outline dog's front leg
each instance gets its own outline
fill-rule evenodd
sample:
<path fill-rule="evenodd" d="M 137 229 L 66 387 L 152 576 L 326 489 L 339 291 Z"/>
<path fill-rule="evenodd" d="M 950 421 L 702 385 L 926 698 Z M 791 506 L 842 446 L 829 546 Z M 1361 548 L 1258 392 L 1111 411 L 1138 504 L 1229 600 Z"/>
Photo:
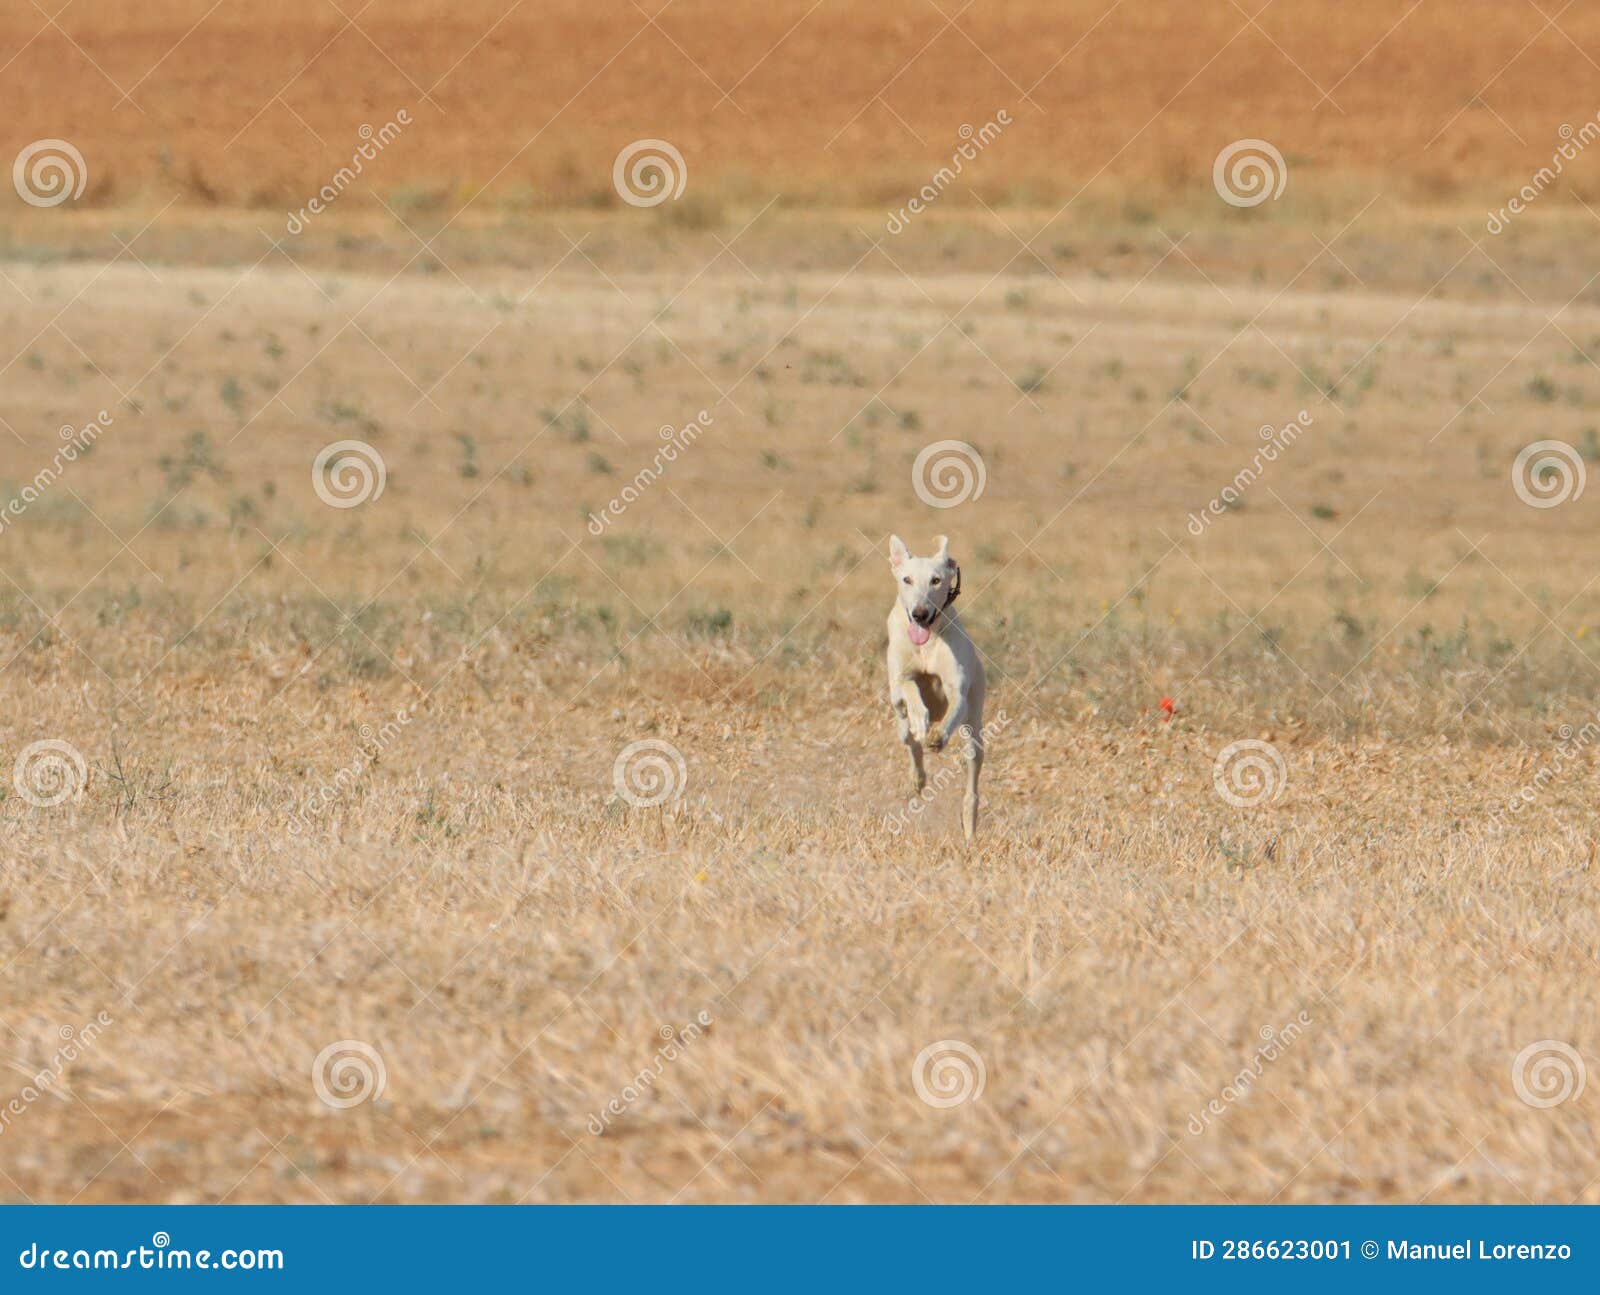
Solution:
<path fill-rule="evenodd" d="M 899 697 L 907 718 L 909 736 L 912 741 L 920 744 L 929 737 L 929 715 L 916 682 L 910 679 L 902 680 L 899 686 Z"/>
<path fill-rule="evenodd" d="M 900 740 L 908 748 L 911 764 L 911 777 L 913 794 L 920 793 L 926 784 L 922 742 L 927 736 L 928 716 L 919 691 L 914 682 L 904 681 L 891 699 L 897 715 Z"/>
<path fill-rule="evenodd" d="M 946 697 L 951 699 L 948 712 L 943 723 L 938 730 L 929 734 L 927 744 L 930 750 L 940 752 L 959 731 L 968 714 L 968 699 L 966 681 L 958 668 L 942 676 L 942 685 Z"/>

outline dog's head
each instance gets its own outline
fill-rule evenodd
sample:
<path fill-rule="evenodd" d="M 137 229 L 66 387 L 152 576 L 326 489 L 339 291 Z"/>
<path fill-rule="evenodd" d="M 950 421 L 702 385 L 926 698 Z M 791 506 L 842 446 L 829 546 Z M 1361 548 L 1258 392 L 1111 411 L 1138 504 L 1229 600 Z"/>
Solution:
<path fill-rule="evenodd" d="M 950 554 L 947 536 L 936 536 L 936 553 L 930 558 L 913 557 L 899 536 L 890 536 L 890 564 L 897 582 L 898 600 L 908 619 L 907 632 L 912 642 L 918 645 L 926 643 L 938 618 L 954 600 L 960 589 L 960 569 Z"/>

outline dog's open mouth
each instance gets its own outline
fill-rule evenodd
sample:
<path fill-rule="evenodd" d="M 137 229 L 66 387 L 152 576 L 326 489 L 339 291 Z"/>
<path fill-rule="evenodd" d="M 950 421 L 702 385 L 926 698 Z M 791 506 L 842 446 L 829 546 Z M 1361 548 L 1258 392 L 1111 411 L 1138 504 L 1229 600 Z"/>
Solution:
<path fill-rule="evenodd" d="M 919 624 L 915 621 L 908 618 L 907 632 L 911 642 L 915 645 L 921 646 L 927 643 L 931 635 L 930 628 Z"/>

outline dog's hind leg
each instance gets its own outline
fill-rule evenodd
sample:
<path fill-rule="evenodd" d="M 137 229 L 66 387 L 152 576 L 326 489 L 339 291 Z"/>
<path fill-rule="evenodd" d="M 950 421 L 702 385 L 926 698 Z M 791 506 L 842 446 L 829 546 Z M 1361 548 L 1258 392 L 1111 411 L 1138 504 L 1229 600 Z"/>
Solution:
<path fill-rule="evenodd" d="M 979 800 L 978 791 L 979 780 L 983 759 L 983 743 L 981 709 L 976 714 L 969 717 L 968 725 L 963 729 L 964 750 L 967 778 L 962 810 L 962 820 L 965 839 L 970 842 L 974 837 L 977 825 Z"/>
<path fill-rule="evenodd" d="M 921 743 L 908 736 L 906 743 L 910 754 L 911 768 L 911 781 L 913 794 L 921 793 L 926 785 L 926 777 L 923 756 L 923 747 Z"/>

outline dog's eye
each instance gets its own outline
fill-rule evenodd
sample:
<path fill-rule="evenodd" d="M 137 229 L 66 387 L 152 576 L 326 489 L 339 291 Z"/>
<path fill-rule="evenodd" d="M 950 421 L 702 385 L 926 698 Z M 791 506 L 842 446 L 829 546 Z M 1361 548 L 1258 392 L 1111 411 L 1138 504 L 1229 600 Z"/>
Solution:
<path fill-rule="evenodd" d="M 940 579 L 937 577 L 933 577 L 930 582 L 932 586 L 938 586 L 940 583 Z"/>
<path fill-rule="evenodd" d="M 903 583 L 909 586 L 912 582 L 911 578 L 908 576 L 903 578 Z"/>

